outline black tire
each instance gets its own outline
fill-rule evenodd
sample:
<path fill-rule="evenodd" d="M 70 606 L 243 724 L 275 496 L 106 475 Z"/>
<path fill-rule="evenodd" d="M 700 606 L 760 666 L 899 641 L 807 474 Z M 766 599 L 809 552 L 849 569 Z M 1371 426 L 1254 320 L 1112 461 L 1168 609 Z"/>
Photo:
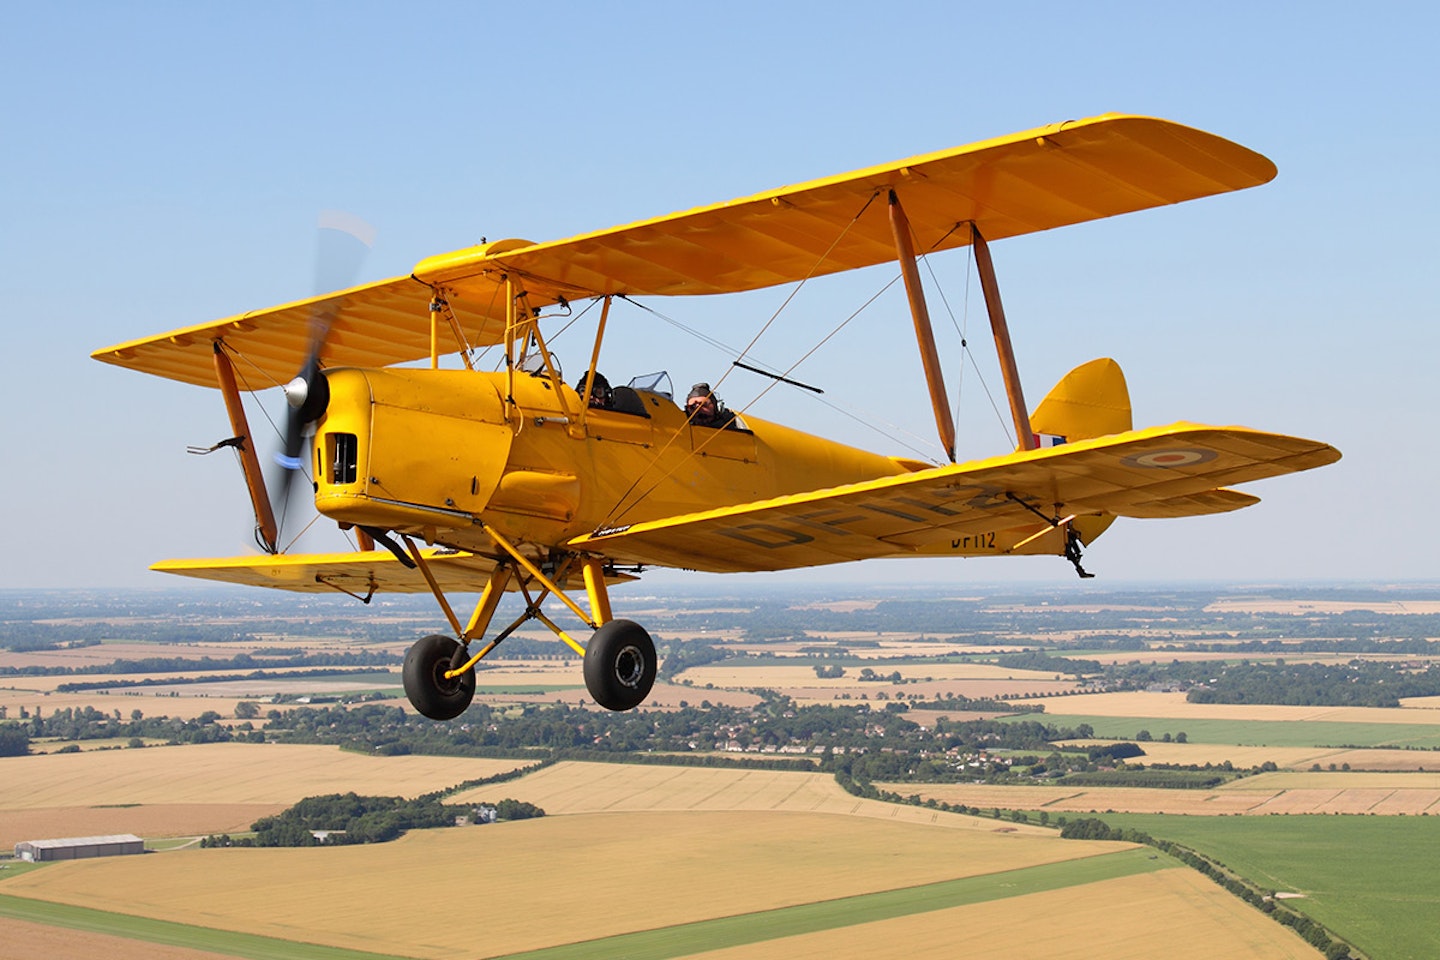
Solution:
<path fill-rule="evenodd" d="M 657 674 L 657 657 L 652 639 L 642 627 L 630 620 L 612 620 L 596 630 L 587 646 L 584 661 L 584 675 L 588 692 L 597 703 L 611 711 L 624 711 L 638 706 L 649 695 Z"/>
<path fill-rule="evenodd" d="M 407 652 L 402 671 L 403 683 L 407 697 L 418 712 L 431 719 L 444 721 L 452 719 L 463 713 L 471 703 L 476 689 L 476 677 L 473 669 L 458 677 L 446 680 L 444 673 L 463 662 L 465 657 L 456 658 L 457 651 L 463 653 L 462 645 L 451 637 L 440 635 L 429 635 L 416 642 Z"/>

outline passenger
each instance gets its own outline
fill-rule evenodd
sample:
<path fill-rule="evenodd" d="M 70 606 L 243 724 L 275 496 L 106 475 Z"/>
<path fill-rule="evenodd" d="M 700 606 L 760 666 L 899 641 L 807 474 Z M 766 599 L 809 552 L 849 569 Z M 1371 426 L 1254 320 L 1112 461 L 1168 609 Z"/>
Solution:
<path fill-rule="evenodd" d="M 576 386 L 577 393 L 587 398 L 588 406 L 592 408 L 607 409 L 613 409 L 613 391 L 607 379 L 597 371 L 594 376 L 594 380 L 587 394 L 586 386 L 589 373 L 582 374 Z"/>
<path fill-rule="evenodd" d="M 694 385 L 688 395 L 686 403 L 687 418 L 692 425 L 701 427 L 738 429 L 734 413 L 730 411 L 714 396 L 708 383 L 701 382 Z"/>

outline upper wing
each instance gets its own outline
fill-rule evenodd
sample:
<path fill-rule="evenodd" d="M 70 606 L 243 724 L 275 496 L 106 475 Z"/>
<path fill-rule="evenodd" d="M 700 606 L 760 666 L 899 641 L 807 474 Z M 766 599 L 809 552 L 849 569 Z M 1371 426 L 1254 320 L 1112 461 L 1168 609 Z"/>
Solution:
<path fill-rule="evenodd" d="M 493 244 L 426 259 L 414 271 L 421 280 L 442 285 L 477 303 L 487 302 L 501 273 L 521 276 L 531 297 L 576 299 L 606 294 L 691 295 L 750 290 L 895 260 L 897 253 L 882 194 L 893 188 L 901 199 L 920 251 L 956 248 L 970 243 L 969 221 L 990 241 L 1259 185 L 1275 177 L 1275 167 L 1266 157 L 1214 135 L 1160 119 L 1109 114 L 1061 123 L 559 241 L 496 251 Z"/>
<path fill-rule="evenodd" d="M 166 378 L 204 386 L 217 386 L 213 355 L 215 341 L 222 340 L 239 359 L 234 367 L 245 388 L 257 390 L 289 382 L 309 353 L 313 321 L 322 314 L 332 322 L 325 344 L 324 361 L 329 366 L 381 367 L 430 356 L 430 287 L 411 277 L 399 277 L 262 310 L 250 312 L 104 348 L 91 354 L 94 359 Z M 492 343 L 504 335 L 504 300 L 497 303 L 498 321 L 489 311 L 468 305 L 453 305 L 469 343 Z M 448 329 L 443 335 L 453 341 Z"/>
<path fill-rule="evenodd" d="M 1321 466 L 1339 459 L 1339 451 L 1319 442 L 1236 427 L 1214 427 L 1181 423 L 984 460 L 601 531 L 572 541 L 573 546 L 621 561 L 720 572 L 786 569 L 933 550 L 935 543 L 947 537 L 962 544 L 978 536 L 1013 545 L 1019 528 L 1044 529 L 1046 519 L 1070 515 L 1179 516 L 1236 508 L 1255 501 L 1247 495 L 1215 488 Z"/>
<path fill-rule="evenodd" d="M 151 570 L 203 579 L 311 593 L 340 591 L 364 595 L 371 592 L 424 593 L 430 589 L 421 571 L 406 567 L 386 550 L 350 553 L 257 555 L 226 558 L 169 560 L 153 564 Z M 497 563 L 492 557 L 431 547 L 420 551 L 443 592 L 479 592 Z M 567 588 L 584 585 L 579 572 L 559 584 Z M 619 574 L 606 577 L 608 582 L 635 579 L 629 575 Z M 518 589 L 518 581 L 512 581 L 511 588 Z"/>
<path fill-rule="evenodd" d="M 215 386 L 211 344 L 221 338 L 247 362 L 236 367 L 244 377 L 252 365 L 260 387 L 292 378 L 306 354 L 311 316 L 322 310 L 335 317 L 324 360 L 330 365 L 383 366 L 429 356 L 431 287 L 441 288 L 471 345 L 497 344 L 504 337 L 505 278 L 519 279 L 532 307 L 610 294 L 651 295 L 713 294 L 760 288 L 895 260 L 894 241 L 881 193 L 897 190 L 922 252 L 949 249 L 970 243 L 969 221 L 990 241 L 1259 185 L 1273 179 L 1275 166 L 1261 155 L 1209 133 L 1155 118 L 1111 114 L 1058 124 L 545 244 L 507 239 L 430 258 L 417 265 L 412 277 L 388 280 L 95 351 L 96 359 L 190 383 Z"/>

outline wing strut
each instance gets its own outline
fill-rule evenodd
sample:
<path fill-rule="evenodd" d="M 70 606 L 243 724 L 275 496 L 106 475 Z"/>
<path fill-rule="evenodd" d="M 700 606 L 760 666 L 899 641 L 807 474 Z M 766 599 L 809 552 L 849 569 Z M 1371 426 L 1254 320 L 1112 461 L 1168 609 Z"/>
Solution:
<path fill-rule="evenodd" d="M 951 463 L 956 461 L 956 441 L 954 420 L 949 403 L 930 319 L 925 302 L 908 220 L 893 188 L 889 193 L 889 216 L 905 287 L 941 442 Z"/>
<path fill-rule="evenodd" d="M 246 416 L 238 389 L 232 364 L 221 341 L 216 339 L 213 348 L 214 364 L 218 382 L 222 392 L 234 435 L 242 439 L 239 448 L 242 467 L 255 514 L 257 526 L 264 550 L 272 554 L 277 552 L 278 530 L 255 448 L 254 438 L 250 433 Z"/>
<path fill-rule="evenodd" d="M 976 224 L 971 221 L 972 246 L 1000 363 L 1017 435 L 1018 449 L 1031 450 L 1037 447 L 1031 427 L 1012 344 L 989 249 Z"/>

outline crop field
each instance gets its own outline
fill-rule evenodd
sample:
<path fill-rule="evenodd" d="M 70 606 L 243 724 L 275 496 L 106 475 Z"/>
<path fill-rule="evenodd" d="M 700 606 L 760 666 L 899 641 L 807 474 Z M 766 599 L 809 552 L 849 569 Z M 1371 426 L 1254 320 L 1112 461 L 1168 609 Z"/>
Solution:
<path fill-rule="evenodd" d="M 186 850 L 162 855 L 58 863 L 4 882 L 2 893 L 284 938 L 303 930 L 305 938 L 340 947 L 422 957 L 487 956 L 994 873 L 1101 856 L 1127 846 L 990 830 L 940 830 L 917 824 L 829 815 L 751 812 L 642 812 L 572 815 L 483 827 L 415 832 L 392 844 L 339 848 Z M 485 894 L 485 922 L 436 923 L 436 902 L 464 902 L 466 889 Z M 220 872 L 227 877 L 224 898 L 199 879 Z"/>
<path fill-rule="evenodd" d="M 1004 668 L 989 664 L 892 661 L 878 662 L 873 672 L 887 678 L 898 671 L 904 684 L 896 684 L 887 680 L 860 680 L 862 667 L 847 666 L 844 677 L 818 679 L 813 665 L 790 664 L 773 660 L 749 665 L 742 660 L 699 666 L 683 672 L 677 679 L 695 690 L 732 689 L 770 688 L 782 692 L 803 704 L 832 703 L 838 700 L 878 699 L 881 693 L 887 698 L 903 693 L 907 698 L 935 699 L 951 694 L 977 699 L 1019 695 L 1054 696 L 1078 689 L 1074 679 L 1056 679 L 1056 673 Z"/>
<path fill-rule="evenodd" d="M 1440 756 L 1432 751 L 1440 750 L 1440 724 L 1314 722 L 1242 720 L 1178 719 L 1161 715 L 1126 717 L 1074 714 L 1052 716 L 1047 713 L 1038 719 L 1059 726 L 1091 725 L 1095 737 L 1108 740 L 1134 740 L 1141 730 L 1149 731 L 1154 738 L 1163 742 L 1163 735 L 1185 733 L 1189 742 L 1235 745 L 1287 747 L 1370 747 L 1407 748 L 1417 751 L 1417 766 L 1425 766 L 1428 757 L 1440 768 Z M 1014 720 L 1037 719 L 1028 715 L 1019 715 Z"/>
<path fill-rule="evenodd" d="M 5 758 L 0 764 L 0 844 L 11 845 L 22 840 L 58 836 L 84 836 L 131 832 L 144 836 L 185 836 L 245 829 L 255 818 L 274 813 L 306 796 L 351 791 L 367 794 L 413 796 L 473 779 L 497 774 L 522 765 L 520 761 L 416 756 L 370 757 L 327 746 L 224 743 Z"/>
<path fill-rule="evenodd" d="M 697 686 L 711 683 L 717 686 L 767 687 L 780 688 L 798 685 L 863 689 L 885 685 L 859 681 L 860 669 L 847 667 L 845 676 L 831 680 L 818 680 L 812 665 L 793 665 L 771 661 L 750 665 L 741 660 L 702 665 L 685 671 L 679 677 Z M 906 680 L 917 680 L 1054 681 L 1055 674 L 1050 672 L 1005 668 L 991 664 L 887 661 L 874 671 L 887 676 L 896 671 Z"/>
<path fill-rule="evenodd" d="M 1247 746 L 1204 742 L 1170 743 L 1150 741 L 1140 744 L 1145 754 L 1134 762 L 1149 764 L 1196 765 L 1230 763 L 1239 769 L 1249 769 L 1271 761 L 1281 768 L 1307 770 L 1315 763 L 1325 768 L 1333 764 L 1337 769 L 1348 765 L 1350 769 L 1378 771 L 1440 771 L 1440 755 L 1430 751 L 1388 749 L 1380 748 L 1356 750 L 1342 748 L 1312 747 Z M 1088 740 L 1062 742 L 1067 747 L 1083 748 L 1113 742 Z"/>
<path fill-rule="evenodd" d="M 1345 781 L 1345 774 L 1321 774 L 1336 781 L 1328 785 L 1286 786 L 1284 781 L 1270 782 L 1265 775 L 1242 779 L 1212 790 L 1047 785 L 929 784 L 899 783 L 877 784 L 881 789 L 972 807 L 1047 811 L 1051 814 L 1122 812 L 1209 816 L 1291 814 L 1347 814 L 1440 815 L 1440 785 L 1434 785 L 1429 775 L 1385 774 L 1357 776 L 1387 776 L 1396 781 L 1412 776 L 1426 778 L 1413 785 L 1394 783 L 1384 786 L 1371 786 L 1368 781 Z"/>
<path fill-rule="evenodd" d="M 288 807 L 290 803 L 206 804 L 157 804 L 55 807 L 46 809 L 0 810 L 0 850 L 7 850 L 23 840 L 81 836 L 102 836 L 131 833 L 144 837 L 189 837 L 248 831 L 254 820 L 279 813 Z"/>
<path fill-rule="evenodd" d="M 1319 955 L 1295 934 L 1232 897 L 1193 870 L 1170 868 L 1147 874 L 1017 896 L 787 938 L 781 954 L 772 941 L 705 953 L 706 960 L 830 960 L 835 957 L 894 957 L 897 944 L 903 944 L 905 960 L 952 960 L 964 950 L 964 954 L 1038 960 L 1151 960 L 1159 955 L 1171 960 L 1315 960 Z M 1123 904 L 1123 923 L 1097 908 L 1098 904 Z"/>
<path fill-rule="evenodd" d="M 1045 714 L 1054 716 L 1121 717 L 1253 721 L 1395 725 L 1410 724 L 1433 726 L 1440 730 L 1440 707 L 1416 705 L 1413 700 L 1398 708 L 1302 706 L 1190 703 L 1182 693 L 1120 692 L 1044 699 Z"/>
<path fill-rule="evenodd" d="M 452 802 L 474 802 L 493 797 L 499 788 L 508 796 L 538 805 L 550 813 L 573 814 L 621 811 L 724 812 L 746 811 L 842 814 L 883 820 L 991 832 L 997 828 L 992 821 L 854 797 L 840 788 L 829 774 L 771 770 L 590 763 L 567 761 L 538 771 L 501 787 L 484 787 L 457 795 Z M 1007 823 L 1006 832 L 1050 837 L 1050 831 Z"/>
<path fill-rule="evenodd" d="M 0 955 L 7 960 L 56 960 L 60 958 L 103 957 L 109 960 L 233 960 L 228 955 L 178 946 L 135 940 L 103 933 L 44 925 L 0 916 Z"/>
<path fill-rule="evenodd" d="M 1134 827 L 1161 838 L 1175 840 L 1225 863 L 1229 868 L 1270 889 L 1301 895 L 1285 904 L 1311 916 L 1374 957 L 1386 960 L 1432 960 L 1440 943 L 1440 871 L 1435 870 L 1437 847 L 1435 823 L 1431 818 L 1363 816 L 1232 818 L 1113 815 L 1103 818 L 1114 826 Z"/>
<path fill-rule="evenodd" d="M 1308 613 L 1336 614 L 1357 611 L 1392 614 L 1428 614 L 1440 612 L 1440 601 L 1430 600 L 1377 601 L 1369 600 L 1288 600 L 1256 597 L 1258 598 L 1223 598 L 1210 603 L 1204 608 L 1206 612 L 1303 614 Z"/>
<path fill-rule="evenodd" d="M 497 774 L 521 766 L 523 761 L 423 756 L 371 757 L 329 746 L 221 743 L 87 753 L 5 758 L 0 765 L 6 775 L 0 781 L 0 811 L 88 805 L 164 803 L 291 803 L 307 795 L 353 790 L 360 793 L 413 796 L 475 778 Z"/>

